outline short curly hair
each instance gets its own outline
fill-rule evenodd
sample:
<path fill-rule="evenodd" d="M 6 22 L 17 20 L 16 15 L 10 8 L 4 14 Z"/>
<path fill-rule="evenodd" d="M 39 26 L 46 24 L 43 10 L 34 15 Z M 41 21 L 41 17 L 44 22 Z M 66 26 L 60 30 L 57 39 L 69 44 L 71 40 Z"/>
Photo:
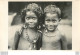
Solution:
<path fill-rule="evenodd" d="M 22 11 L 21 13 L 22 17 L 22 22 L 26 22 L 25 21 L 26 12 L 31 11 L 35 13 L 37 15 L 38 19 L 42 16 L 43 12 L 42 8 L 40 8 L 42 7 L 35 3 L 31 3 L 26 6 L 25 7 Z"/>
<path fill-rule="evenodd" d="M 45 7 L 44 10 L 44 14 L 47 13 L 57 13 L 59 18 L 61 18 L 61 12 L 60 8 L 59 8 L 55 5 L 49 5 Z"/>

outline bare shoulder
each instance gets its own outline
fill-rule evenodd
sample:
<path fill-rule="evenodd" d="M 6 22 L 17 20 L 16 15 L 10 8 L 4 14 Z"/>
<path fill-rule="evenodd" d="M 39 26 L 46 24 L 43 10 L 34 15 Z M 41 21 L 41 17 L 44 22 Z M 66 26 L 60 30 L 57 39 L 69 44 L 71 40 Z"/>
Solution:
<path fill-rule="evenodd" d="M 22 29 L 22 25 L 18 25 L 14 28 L 16 28 L 14 40 L 17 41 L 19 38 L 20 33 L 21 35 Z"/>
<path fill-rule="evenodd" d="M 64 33 L 60 31 L 59 31 L 61 38 L 62 39 L 66 39 L 66 37 Z"/>
<path fill-rule="evenodd" d="M 17 28 L 16 32 L 17 31 L 20 31 L 23 26 L 24 25 L 17 25 L 16 29 Z"/>
<path fill-rule="evenodd" d="M 19 33 L 17 32 L 21 33 L 23 25 L 21 24 L 19 25 L 14 26 L 15 33 Z"/>
<path fill-rule="evenodd" d="M 15 34 L 21 29 L 21 25 L 12 25 L 14 26 L 10 26 L 9 29 L 9 38 L 11 41 L 11 38 L 14 38 Z"/>

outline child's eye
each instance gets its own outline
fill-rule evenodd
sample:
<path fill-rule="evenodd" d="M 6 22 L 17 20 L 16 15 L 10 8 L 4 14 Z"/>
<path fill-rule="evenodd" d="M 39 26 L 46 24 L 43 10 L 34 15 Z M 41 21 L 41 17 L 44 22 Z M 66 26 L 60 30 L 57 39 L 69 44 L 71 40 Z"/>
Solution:
<path fill-rule="evenodd" d="M 45 20 L 48 22 L 50 22 L 50 20 Z"/>
<path fill-rule="evenodd" d="M 57 20 L 52 20 L 53 23 L 57 22 L 55 21 Z"/>
<path fill-rule="evenodd" d="M 31 19 L 35 20 L 37 18 L 34 17 Z"/>
<path fill-rule="evenodd" d="M 27 17 L 25 18 L 28 20 L 31 18 Z"/>
<path fill-rule="evenodd" d="M 51 20 L 47 20 L 45 21 L 49 21 Z"/>

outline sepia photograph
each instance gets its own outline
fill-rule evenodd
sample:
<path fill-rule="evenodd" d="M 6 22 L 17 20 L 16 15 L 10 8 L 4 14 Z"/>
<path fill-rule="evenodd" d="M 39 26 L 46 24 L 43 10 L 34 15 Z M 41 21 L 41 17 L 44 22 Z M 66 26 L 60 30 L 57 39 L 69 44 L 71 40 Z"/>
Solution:
<path fill-rule="evenodd" d="M 64 1 L 66 2 L 60 1 L 61 2 L 57 1 L 48 1 L 40 2 L 42 1 L 28 2 L 30 1 L 24 2 L 15 2 L 9 1 L 8 4 L 8 49 L 11 50 L 72 50 L 72 1 Z"/>

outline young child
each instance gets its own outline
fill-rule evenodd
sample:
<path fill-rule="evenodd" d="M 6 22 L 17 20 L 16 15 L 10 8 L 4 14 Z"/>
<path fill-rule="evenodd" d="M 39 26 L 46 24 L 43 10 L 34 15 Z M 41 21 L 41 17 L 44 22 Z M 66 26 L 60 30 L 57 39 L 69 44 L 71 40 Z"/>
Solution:
<path fill-rule="evenodd" d="M 44 16 L 45 20 L 44 25 L 45 23 L 45 29 L 41 32 L 43 33 L 42 40 L 42 45 L 41 50 L 66 50 L 67 48 L 67 42 L 64 34 L 59 31 L 58 28 L 57 28 L 61 19 L 61 10 L 57 7 L 54 5 L 48 5 L 48 6 L 44 8 Z"/>
<path fill-rule="evenodd" d="M 38 32 L 37 28 L 38 24 L 38 20 L 40 17 L 42 13 L 41 7 L 39 6 L 35 3 L 32 3 L 30 4 L 26 7 L 25 8 L 22 13 L 23 17 L 25 18 L 24 21 L 25 21 L 24 25 L 22 25 L 20 29 L 17 31 L 16 31 L 14 40 L 13 49 L 13 50 L 17 50 L 15 49 L 20 50 L 32 50 L 37 49 L 37 45 L 39 45 L 37 43 L 39 42 L 37 42 L 40 36 L 40 32 Z"/>

